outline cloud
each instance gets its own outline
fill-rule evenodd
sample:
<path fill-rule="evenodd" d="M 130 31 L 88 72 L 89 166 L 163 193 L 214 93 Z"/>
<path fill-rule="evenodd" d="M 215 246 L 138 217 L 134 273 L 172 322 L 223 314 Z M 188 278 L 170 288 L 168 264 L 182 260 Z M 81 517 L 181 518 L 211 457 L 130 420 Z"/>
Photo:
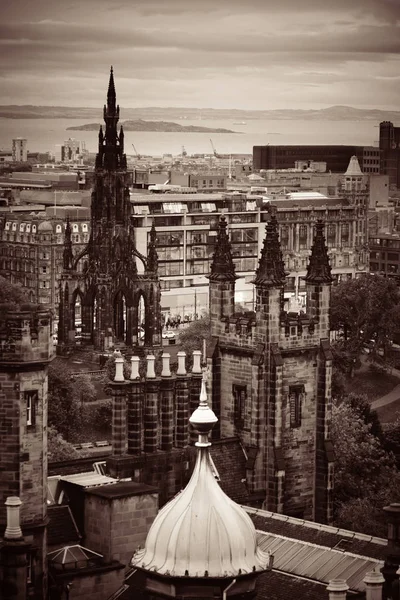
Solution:
<path fill-rule="evenodd" d="M 133 97 L 138 104 L 171 102 L 175 94 L 177 105 L 184 99 L 207 105 L 230 101 L 250 103 L 296 105 L 296 101 L 306 101 L 307 91 L 311 105 L 319 102 L 342 103 L 341 93 L 355 104 L 379 102 L 389 106 L 396 105 L 399 90 L 395 90 L 400 63 L 400 3 L 396 0 L 336 0 L 331 5 L 321 0 L 303 0 L 301 5 L 293 0 L 249 0 L 245 3 L 240 0 L 145 0 L 117 0 L 115 4 L 105 0 L 87 0 L 83 3 L 65 0 L 61 3 L 39 0 L 31 4 L 17 0 L 3 8 L 0 26 L 0 104 L 11 98 L 17 103 L 24 103 L 46 91 L 46 103 L 52 103 L 53 98 L 64 104 L 99 106 L 102 102 L 110 63 L 115 66 L 119 98 L 126 103 Z M 326 100 L 326 89 L 329 85 L 332 101 Z M 254 97 L 246 97 L 246 90 L 250 91 Z M 162 82 L 162 89 L 156 86 L 157 81 Z M 375 86 L 379 76 L 379 91 Z M 235 94 L 235 88 L 245 91 Z"/>

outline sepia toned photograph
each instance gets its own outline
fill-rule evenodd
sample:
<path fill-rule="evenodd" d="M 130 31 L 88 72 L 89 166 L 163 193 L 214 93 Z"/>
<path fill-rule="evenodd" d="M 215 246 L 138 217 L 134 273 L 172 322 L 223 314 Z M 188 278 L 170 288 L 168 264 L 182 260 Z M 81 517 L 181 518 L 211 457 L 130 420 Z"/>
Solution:
<path fill-rule="evenodd" d="M 400 600 L 400 0 L 307 1 L 237 0 L 96 0 L 59 2 L 14 0 L 0 9 L 0 555 L 0 600 Z"/>

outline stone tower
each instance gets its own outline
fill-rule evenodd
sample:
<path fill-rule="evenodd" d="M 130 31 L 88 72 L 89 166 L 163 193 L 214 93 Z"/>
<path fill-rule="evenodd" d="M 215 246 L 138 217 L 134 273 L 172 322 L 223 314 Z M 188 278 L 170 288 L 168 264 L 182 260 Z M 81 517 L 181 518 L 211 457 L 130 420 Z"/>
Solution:
<path fill-rule="evenodd" d="M 219 307 L 223 297 L 222 284 L 229 289 L 229 296 L 223 301 L 232 306 L 234 293 L 234 279 L 225 274 L 225 280 L 210 278 L 210 296 L 211 330 L 214 341 L 212 355 L 208 358 L 212 371 L 212 406 L 221 424 L 216 436 L 223 438 L 238 436 L 248 455 L 247 467 L 247 484 L 255 502 L 261 501 L 266 509 L 329 523 L 332 516 L 331 492 L 333 461 L 330 438 L 332 357 L 329 346 L 329 303 L 332 278 L 323 232 L 324 223 L 318 222 L 306 279 L 307 293 L 307 313 L 288 313 L 284 311 L 283 302 L 285 274 L 278 234 L 278 224 L 274 214 L 266 226 L 266 235 L 254 281 L 256 302 L 255 312 L 242 314 L 224 313 Z M 230 248 L 226 236 L 226 225 L 221 223 L 211 273 L 216 271 L 221 253 L 229 265 Z"/>
<path fill-rule="evenodd" d="M 47 370 L 54 353 L 51 334 L 51 320 L 49 312 L 38 309 L 33 305 L 25 305 L 19 310 L 2 309 L 0 320 L 0 470 L 0 536 L 4 533 L 6 525 L 6 509 L 5 502 L 8 497 L 19 497 L 22 502 L 21 511 L 21 526 L 25 541 L 28 545 L 28 574 L 27 581 L 29 597 L 40 599 L 46 597 L 47 584 L 46 565 L 47 544 L 46 539 L 47 509 Z"/>
<path fill-rule="evenodd" d="M 116 103 L 116 96 L 113 72 L 111 68 L 107 97 L 107 103 L 104 107 L 105 131 L 100 127 L 91 204 L 91 233 L 87 247 L 77 256 L 72 255 L 71 230 L 67 222 L 65 232 L 64 255 L 64 269 L 60 289 L 59 328 L 59 351 L 63 352 L 74 346 L 76 325 L 75 312 L 76 303 L 80 300 L 82 312 L 82 342 L 98 351 L 104 351 L 118 343 L 130 347 L 138 344 L 139 319 L 144 320 L 144 345 L 150 347 L 161 345 L 161 325 L 160 288 L 157 271 L 156 232 L 153 224 L 148 246 L 148 257 L 143 256 L 136 249 L 134 231 L 131 219 L 131 209 L 129 189 L 129 177 L 124 150 L 124 134 L 122 125 L 118 132 L 119 107 Z M 143 262 L 143 274 L 138 273 L 137 260 Z M 141 303 L 145 313 L 140 315 L 139 307 Z"/>
<path fill-rule="evenodd" d="M 360 270 L 365 270 L 369 265 L 368 236 L 368 220 L 369 198 L 369 176 L 362 173 L 358 160 L 356 156 L 352 156 L 347 169 L 339 186 L 339 195 L 347 200 L 356 210 L 356 218 L 354 222 L 354 234 L 356 257 L 357 265 Z"/>

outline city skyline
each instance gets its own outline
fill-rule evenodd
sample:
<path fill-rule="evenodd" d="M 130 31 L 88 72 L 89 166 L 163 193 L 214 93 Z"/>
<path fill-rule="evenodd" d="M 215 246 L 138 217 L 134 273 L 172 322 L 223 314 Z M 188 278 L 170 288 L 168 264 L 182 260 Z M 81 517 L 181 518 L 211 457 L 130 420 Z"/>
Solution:
<path fill-rule="evenodd" d="M 320 0 L 305 0 L 300 6 L 292 0 L 276 2 L 253 0 L 243 3 L 237 0 L 214 2 L 208 0 L 185 2 L 181 0 L 137 0 L 133 5 L 125 0 L 111 3 L 100 0 L 88 0 L 85 4 L 67 0 L 62 4 L 39 0 L 33 4 L 18 0 L 2 9 L 0 71 L 2 79 L 0 104 L 26 104 L 98 107 L 104 96 L 104 87 L 110 65 L 114 66 L 119 104 L 127 107 L 168 106 L 252 109 L 316 109 L 336 105 L 397 110 L 400 87 L 400 4 L 398 0 L 354 0 L 349 6 L 346 0 L 339 0 L 328 6 Z"/>

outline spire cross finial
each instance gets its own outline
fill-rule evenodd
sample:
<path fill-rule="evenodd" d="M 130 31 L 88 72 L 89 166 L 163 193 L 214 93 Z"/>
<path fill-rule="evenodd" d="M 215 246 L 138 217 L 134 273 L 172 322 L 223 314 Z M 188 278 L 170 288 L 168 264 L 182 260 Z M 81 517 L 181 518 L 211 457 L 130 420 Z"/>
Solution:
<path fill-rule="evenodd" d="M 201 389 L 199 402 L 199 406 L 208 407 L 207 390 L 207 382 L 208 376 L 207 369 L 203 369 L 203 373 L 201 385 Z"/>

